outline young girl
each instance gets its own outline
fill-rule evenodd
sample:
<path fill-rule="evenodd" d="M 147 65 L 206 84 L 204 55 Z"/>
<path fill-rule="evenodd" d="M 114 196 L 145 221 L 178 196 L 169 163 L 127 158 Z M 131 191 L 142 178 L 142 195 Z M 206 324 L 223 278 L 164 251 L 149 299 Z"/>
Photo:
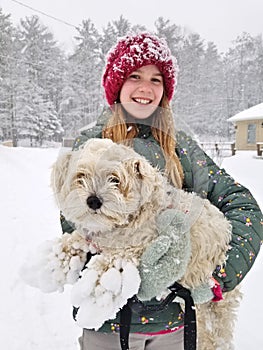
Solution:
<path fill-rule="evenodd" d="M 170 180 L 176 187 L 195 192 L 201 196 L 207 198 L 225 214 L 232 224 L 233 230 L 232 240 L 226 265 L 219 267 L 214 272 L 214 276 L 223 292 L 231 291 L 240 283 L 252 266 L 259 251 L 263 235 L 262 214 L 254 198 L 246 188 L 235 182 L 233 178 L 215 164 L 199 147 L 196 142 L 182 132 L 175 132 L 173 117 L 169 104 L 172 98 L 176 82 L 176 64 L 164 40 L 148 33 L 142 33 L 121 39 L 108 55 L 106 67 L 103 77 L 103 84 L 107 101 L 110 107 L 110 113 L 104 113 L 94 128 L 84 131 L 80 137 L 76 139 L 74 149 L 78 148 L 88 139 L 96 137 L 109 138 L 116 142 L 125 142 L 133 146 L 136 151 L 144 156 L 155 166 L 166 172 Z M 131 350 L 158 350 L 162 349 L 171 350 L 183 350 L 183 313 L 178 303 L 170 303 L 166 309 L 156 313 L 151 317 L 139 317 L 135 314 L 132 315 L 131 330 L 129 341 Z M 108 320 L 97 332 L 84 329 L 80 342 L 82 350 L 113 350 L 120 349 L 118 330 L 120 326 L 119 314 L 115 320 Z M 62 226 L 65 233 L 73 230 L 66 219 L 62 217 Z M 157 300 L 153 299 L 150 304 L 158 304 Z"/>

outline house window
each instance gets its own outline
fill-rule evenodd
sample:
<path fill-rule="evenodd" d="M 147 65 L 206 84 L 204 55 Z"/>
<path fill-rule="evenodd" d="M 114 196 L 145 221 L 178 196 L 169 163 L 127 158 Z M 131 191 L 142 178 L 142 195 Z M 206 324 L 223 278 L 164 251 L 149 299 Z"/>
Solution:
<path fill-rule="evenodd" d="M 256 142 L 256 124 L 248 124 L 247 135 L 247 143 L 250 144 L 255 144 Z"/>

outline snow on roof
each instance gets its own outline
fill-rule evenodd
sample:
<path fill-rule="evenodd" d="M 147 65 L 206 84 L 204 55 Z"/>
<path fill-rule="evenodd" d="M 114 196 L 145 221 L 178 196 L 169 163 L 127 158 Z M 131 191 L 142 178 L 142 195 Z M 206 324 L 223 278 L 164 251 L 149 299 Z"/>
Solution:
<path fill-rule="evenodd" d="M 263 103 L 261 103 L 259 104 L 254 106 L 236 114 L 228 119 L 229 122 L 233 122 L 247 120 L 254 120 L 263 119 Z"/>

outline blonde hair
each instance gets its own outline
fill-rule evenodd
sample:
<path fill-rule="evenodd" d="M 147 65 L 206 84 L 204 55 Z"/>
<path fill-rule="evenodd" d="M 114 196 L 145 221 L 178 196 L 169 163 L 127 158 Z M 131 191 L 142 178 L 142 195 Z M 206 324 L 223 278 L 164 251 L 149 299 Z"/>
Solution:
<path fill-rule="evenodd" d="M 152 135 L 159 143 L 166 161 L 165 173 L 168 177 L 177 188 L 182 188 L 183 176 L 183 170 L 179 159 L 175 151 L 176 143 L 175 134 L 175 130 L 172 112 L 166 95 L 162 99 L 160 107 L 154 114 L 151 127 Z M 121 142 L 123 143 L 127 140 L 126 144 L 130 144 L 132 140 L 137 136 L 138 130 L 133 127 L 125 121 L 125 114 L 121 104 L 116 104 L 111 116 L 110 117 L 107 124 L 104 128 L 102 134 L 102 138 L 109 138 L 116 143 Z"/>

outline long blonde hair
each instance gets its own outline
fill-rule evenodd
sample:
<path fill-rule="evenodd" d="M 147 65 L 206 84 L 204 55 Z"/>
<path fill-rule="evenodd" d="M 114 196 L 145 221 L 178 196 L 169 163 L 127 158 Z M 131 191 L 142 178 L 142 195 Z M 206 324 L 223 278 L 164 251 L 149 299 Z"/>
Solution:
<path fill-rule="evenodd" d="M 182 188 L 183 176 L 183 170 L 179 159 L 175 151 L 176 144 L 175 133 L 175 129 L 172 112 L 168 100 L 164 94 L 160 106 L 154 114 L 152 121 L 151 129 L 153 137 L 157 140 L 161 148 L 166 161 L 166 165 L 165 170 L 168 177 L 177 188 Z M 138 130 L 125 121 L 125 116 L 123 108 L 120 104 L 116 104 L 109 119 L 107 124 L 104 128 L 102 134 L 102 138 L 109 138 L 115 142 L 122 142 L 126 140 L 131 140 L 137 136 Z"/>

